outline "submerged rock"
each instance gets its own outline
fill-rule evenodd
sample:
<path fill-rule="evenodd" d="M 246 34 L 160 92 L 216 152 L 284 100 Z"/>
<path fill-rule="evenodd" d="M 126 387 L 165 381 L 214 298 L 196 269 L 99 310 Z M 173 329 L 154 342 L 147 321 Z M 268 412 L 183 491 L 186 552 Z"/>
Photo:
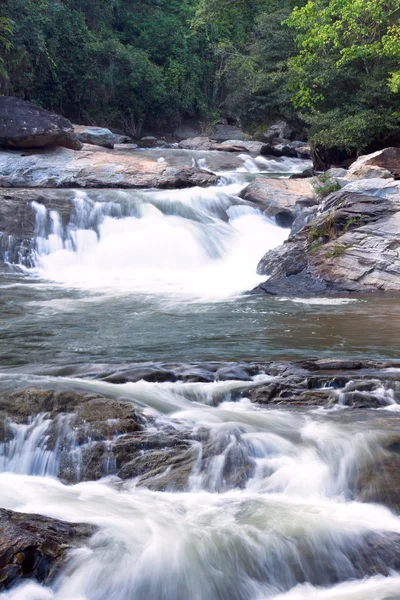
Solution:
<path fill-rule="evenodd" d="M 24 579 L 34 579 L 44 584 L 50 581 L 58 569 L 66 560 L 68 551 L 75 547 L 83 544 L 96 530 L 92 525 L 68 523 L 59 520 L 33 514 L 26 514 L 0 509 L 0 591 Z"/>
<path fill-rule="evenodd" d="M 82 145 L 74 133 L 71 123 L 65 118 L 38 107 L 19 98 L 4 96 L 0 96 L 0 147 L 15 149 L 26 149 L 52 147 L 60 146 L 74 150 L 80 150 Z"/>

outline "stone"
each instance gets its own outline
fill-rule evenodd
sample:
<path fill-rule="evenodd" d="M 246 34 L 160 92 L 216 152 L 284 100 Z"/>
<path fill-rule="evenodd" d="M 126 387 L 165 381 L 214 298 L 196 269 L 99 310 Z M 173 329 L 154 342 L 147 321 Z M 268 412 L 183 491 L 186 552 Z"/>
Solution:
<path fill-rule="evenodd" d="M 298 158 L 298 151 L 289 143 L 284 144 L 279 144 L 271 146 L 268 153 L 273 156 L 280 157 Z"/>
<path fill-rule="evenodd" d="M 359 167 L 352 169 L 350 168 L 347 178 L 350 179 L 356 178 L 359 179 L 369 179 L 373 178 L 392 179 L 393 177 L 392 173 L 388 170 L 381 167 L 363 165 Z"/>
<path fill-rule="evenodd" d="M 394 147 L 389 147 L 367 155 L 360 156 L 356 161 L 352 163 L 349 169 L 349 174 L 357 173 L 360 169 L 376 167 L 389 171 L 392 176 L 396 178 L 400 178 L 400 148 Z"/>
<path fill-rule="evenodd" d="M 0 147 L 15 149 L 52 148 L 60 146 L 74 150 L 80 150 L 82 145 L 74 133 L 73 128 L 69 120 L 18 98 L 7 96 L 0 96 Z"/>
<path fill-rule="evenodd" d="M 209 151 L 213 149 L 213 147 L 217 144 L 216 140 L 213 140 L 208 137 L 200 136 L 199 137 L 189 138 L 185 139 L 179 143 L 179 148 L 187 150 L 205 151 Z"/>
<path fill-rule="evenodd" d="M 307 144 L 301 146 L 296 148 L 297 154 L 298 157 L 302 159 L 310 159 L 311 157 L 311 146 L 310 146 Z"/>
<path fill-rule="evenodd" d="M 257 271 L 270 277 L 254 291 L 286 295 L 308 295 L 338 292 L 400 291 L 400 186 L 398 182 L 381 179 L 368 179 L 351 183 L 327 197 L 317 213 L 283 245 L 268 252 L 259 263 Z"/>
<path fill-rule="evenodd" d="M 83 545 L 95 531 L 94 527 L 90 525 L 63 522 L 59 520 L 33 514 L 26 514 L 0 509 L 0 590 L 4 590 L 24 579 L 34 579 L 41 583 L 48 583 L 54 576 L 59 567 L 65 562 L 68 552 L 74 547 Z"/>
<path fill-rule="evenodd" d="M 313 166 L 316 171 L 326 171 L 333 167 L 348 168 L 353 161 L 354 163 L 355 153 L 349 153 L 345 150 L 336 147 L 330 148 L 326 148 L 320 145 L 311 146 L 311 159 L 313 162 Z"/>
<path fill-rule="evenodd" d="M 266 141 L 271 142 L 274 138 L 285 139 L 290 139 L 292 135 L 293 131 L 291 127 L 287 123 L 287 122 L 282 120 L 277 122 L 270 126 L 268 130 L 264 133 L 264 137 Z"/>
<path fill-rule="evenodd" d="M 267 216 L 275 218 L 278 225 L 285 227 L 290 227 L 296 218 L 304 208 L 314 205 L 318 203 L 311 184 L 311 180 L 303 179 L 277 179 L 257 178 L 239 193 L 239 197 L 255 204 L 264 211 Z"/>
<path fill-rule="evenodd" d="M 237 147 L 239 152 L 247 152 L 259 155 L 268 155 L 271 147 L 270 144 L 266 144 L 262 142 L 254 141 L 242 140 L 238 142 L 234 140 L 228 140 L 221 143 L 221 149 L 231 146 L 232 147 Z"/>
<path fill-rule="evenodd" d="M 130 141 L 129 137 L 112 133 L 109 129 L 99 127 L 89 126 L 73 125 L 74 132 L 82 143 L 100 146 L 107 148 L 113 149 L 116 144 L 123 144 Z"/>
<path fill-rule="evenodd" d="M 200 128 L 195 125 L 187 124 L 182 124 L 174 130 L 173 134 L 175 138 L 183 139 L 199 137 L 201 135 Z"/>
<path fill-rule="evenodd" d="M 131 151 L 114 153 L 106 150 L 77 152 L 63 148 L 49 150 L 24 152 L 16 151 L 0 152 L 0 187 L 72 188 L 159 188 L 166 189 L 212 185 L 218 181 L 218 177 L 208 171 L 192 167 L 171 168 L 167 162 L 161 163 Z"/>
<path fill-rule="evenodd" d="M 400 455 L 396 452 L 389 452 L 387 451 L 375 461 L 369 461 L 361 470 L 358 475 L 356 483 L 356 495 L 358 500 L 362 502 L 379 503 L 387 506 L 398 514 L 400 513 Z"/>
<path fill-rule="evenodd" d="M 228 140 L 245 140 L 249 137 L 238 127 L 233 125 L 223 124 L 216 124 L 211 130 L 210 134 L 212 138 L 220 142 Z"/>

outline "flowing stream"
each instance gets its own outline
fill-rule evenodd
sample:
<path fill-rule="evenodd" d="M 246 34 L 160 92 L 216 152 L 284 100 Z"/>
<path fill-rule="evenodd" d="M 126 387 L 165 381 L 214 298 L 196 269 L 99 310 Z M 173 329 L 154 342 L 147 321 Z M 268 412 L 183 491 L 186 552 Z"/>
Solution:
<path fill-rule="evenodd" d="M 113 366 L 146 361 L 192 362 L 305 358 L 313 355 L 397 358 L 400 336 L 397 300 L 355 297 L 306 299 L 271 298 L 242 295 L 262 281 L 255 269 L 264 252 L 284 242 L 289 233 L 237 195 L 255 175 L 284 177 L 307 166 L 303 161 L 207 153 L 155 150 L 146 152 L 176 164 L 192 162 L 221 174 L 221 184 L 212 188 L 166 191 L 80 190 L 54 191 L 55 198 L 71 207 L 67 212 L 34 204 L 36 219 L 35 242 L 30 258 L 0 274 L 0 393 L 28 387 L 89 392 L 129 401 L 147 419 L 149 434 L 172 433 L 188 443 L 191 467 L 174 480 L 169 466 L 146 485 L 141 485 L 137 477 L 122 481 L 116 477 L 112 447 L 104 466 L 104 478 L 98 481 L 80 481 L 81 450 L 69 415 L 58 415 L 56 444 L 48 446 L 54 424 L 48 413 L 33 414 L 28 424 L 8 423 L 12 436 L 0 445 L 0 507 L 95 525 L 98 529 L 85 546 L 72 551 L 67 563 L 48 587 L 28 581 L 0 594 L 1 598 L 9 600 L 400 600 L 400 565 L 393 561 L 393 549 L 400 547 L 400 518 L 384 506 L 356 501 L 356 479 L 364 466 L 381 458 L 383 438 L 400 433 L 396 400 L 388 396 L 385 407 L 367 418 L 340 410 L 267 408 L 251 403 L 246 394 L 247 386 L 272 380 L 267 374 L 247 376 L 235 371 L 218 381 L 199 383 L 137 381 L 117 384 L 99 380 L 92 375 Z M 56 477 L 62 454 L 68 450 L 78 483 L 68 485 Z M 161 492 L 157 487 L 157 476 L 169 482 Z"/>

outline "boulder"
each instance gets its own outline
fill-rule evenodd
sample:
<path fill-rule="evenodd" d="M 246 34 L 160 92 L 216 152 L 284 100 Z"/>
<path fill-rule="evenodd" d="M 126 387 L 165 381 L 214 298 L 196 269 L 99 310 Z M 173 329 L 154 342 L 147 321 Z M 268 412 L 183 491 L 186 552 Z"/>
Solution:
<path fill-rule="evenodd" d="M 277 179 L 257 178 L 239 193 L 240 197 L 255 204 L 264 211 L 267 216 L 274 217 L 279 225 L 286 227 L 290 227 L 297 216 L 299 216 L 304 208 L 315 205 L 318 203 L 311 184 L 311 180 L 303 179 Z"/>
<path fill-rule="evenodd" d="M 385 449 L 387 451 L 375 461 L 369 461 L 361 470 L 358 474 L 356 483 L 357 499 L 362 502 L 378 503 L 383 504 L 399 514 L 400 512 L 400 457 L 398 453 Z"/>
<path fill-rule="evenodd" d="M 253 153 L 259 155 L 265 155 L 270 154 L 270 150 L 271 148 L 270 144 L 266 144 L 262 142 L 243 140 L 239 142 L 232 140 L 226 140 L 219 146 L 224 150 L 228 147 L 236 147 L 241 152 L 246 152 Z"/>
<path fill-rule="evenodd" d="M 373 178 L 392 179 L 393 177 L 391 172 L 381 167 L 370 166 L 366 165 L 361 166 L 353 169 L 350 166 L 349 173 L 345 176 L 349 179 L 355 179 L 353 178 L 362 179 L 369 179 Z"/>
<path fill-rule="evenodd" d="M 220 142 L 228 140 L 245 140 L 249 137 L 238 127 L 233 125 L 223 124 L 216 124 L 212 129 L 210 134 L 212 138 Z"/>
<path fill-rule="evenodd" d="M 0 591 L 8 588 L 12 585 L 28 578 L 36 580 L 41 583 L 47 583 L 52 579 L 58 569 L 66 559 L 68 551 L 75 547 L 83 544 L 96 530 L 92 525 L 68 523 L 59 520 L 33 514 L 26 514 L 0 509 Z"/>
<path fill-rule="evenodd" d="M 313 162 L 313 166 L 316 171 L 325 171 L 333 167 L 349 167 L 353 161 L 354 163 L 355 153 L 350 153 L 345 150 L 336 147 L 330 148 L 326 148 L 320 145 L 311 146 L 311 158 Z"/>
<path fill-rule="evenodd" d="M 0 96 L 0 147 L 15 149 L 55 147 L 60 146 L 74 150 L 80 150 L 82 145 L 74 133 L 71 123 L 66 119 L 18 98 L 6 96 Z"/>
<path fill-rule="evenodd" d="M 30 152 L 5 151 L 0 153 L 0 187 L 81 188 L 176 188 L 212 185 L 218 181 L 218 177 L 207 171 L 193 167 L 171 168 L 166 161 L 162 163 L 131 151 L 113 153 L 106 150 L 77 152 L 62 148 L 50 150 Z"/>
<path fill-rule="evenodd" d="M 317 215 L 283 245 L 267 253 L 258 265 L 258 272 L 269 276 L 268 281 L 256 289 L 271 294 L 307 295 L 349 291 L 359 292 L 380 291 L 400 291 L 400 183 L 372 179 L 347 185 L 343 189 L 328 196 Z M 368 189 L 366 193 L 355 193 L 360 187 Z"/>
<path fill-rule="evenodd" d="M 385 170 L 377 172 L 382 173 L 389 172 L 391 177 L 400 178 L 400 148 L 394 147 L 390 147 L 367 155 L 361 156 L 349 167 L 349 175 L 358 176 L 357 173 L 362 172 L 373 172 L 372 167 Z M 387 175 L 382 175 L 381 173 L 380 177 L 387 177 Z M 373 175 L 369 175 L 369 177 L 373 177 Z"/>
<path fill-rule="evenodd" d="M 264 139 L 269 142 L 272 142 L 275 138 L 282 139 L 290 139 L 293 133 L 292 129 L 287 123 L 287 122 L 282 120 L 277 122 L 270 126 L 268 130 L 263 134 Z"/>
<path fill-rule="evenodd" d="M 106 128 L 87 126 L 74 125 L 74 132 L 79 140 L 84 144 L 89 144 L 103 147 L 113 149 L 116 144 L 123 144 L 129 142 L 130 138 L 126 136 L 114 134 L 110 130 Z"/>
<path fill-rule="evenodd" d="M 298 153 L 295 147 L 294 147 L 289 143 L 280 144 L 272 145 L 269 149 L 269 154 L 273 156 L 280 157 L 298 158 Z"/>
<path fill-rule="evenodd" d="M 205 151 L 209 151 L 213 149 L 217 142 L 207 137 L 195 137 L 193 138 L 189 138 L 185 139 L 179 143 L 179 148 L 187 150 Z"/>
<path fill-rule="evenodd" d="M 302 159 L 310 159 L 311 157 L 311 147 L 307 144 L 303 144 L 305 145 L 298 146 L 296 149 L 298 157 Z"/>
<path fill-rule="evenodd" d="M 200 128 L 195 124 L 182 124 L 174 130 L 173 135 L 175 137 L 181 139 L 193 138 L 201 136 Z"/>

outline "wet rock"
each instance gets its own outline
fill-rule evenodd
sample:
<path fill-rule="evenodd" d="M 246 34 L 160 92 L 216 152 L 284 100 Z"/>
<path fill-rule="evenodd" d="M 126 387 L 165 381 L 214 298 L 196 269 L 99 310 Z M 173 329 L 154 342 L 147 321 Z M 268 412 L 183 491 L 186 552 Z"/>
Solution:
<path fill-rule="evenodd" d="M 383 171 L 378 171 L 380 177 L 387 177 L 387 174 L 382 175 L 382 173 L 389 172 L 392 177 L 400 178 L 400 148 L 396 147 L 389 147 L 370 154 L 359 157 L 349 168 L 349 174 L 355 176 L 360 172 L 374 172 L 374 168 L 383 169 Z"/>
<path fill-rule="evenodd" d="M 396 453 L 392 453 L 386 452 L 379 460 L 371 462 L 365 466 L 358 475 L 356 484 L 357 488 L 357 499 L 363 502 L 379 503 L 387 506 L 395 512 L 400 513 L 400 456 Z"/>
<path fill-rule="evenodd" d="M 400 291 L 400 238 L 398 233 L 400 226 L 400 185 L 396 182 L 379 179 L 370 179 L 348 184 L 341 191 L 330 194 L 319 209 L 319 213 L 309 220 L 301 230 L 297 229 L 287 242 L 280 247 L 272 250 L 263 257 L 258 266 L 258 273 L 270 276 L 269 280 L 257 288 L 270 293 L 296 295 L 296 285 L 300 294 L 315 294 L 350 291 L 362 292 L 377 291 Z"/>
<path fill-rule="evenodd" d="M 280 144 L 272 145 L 269 150 L 268 154 L 270 154 L 273 156 L 279 157 L 298 158 L 298 152 L 296 148 L 289 143 L 282 143 Z"/>
<path fill-rule="evenodd" d="M 112 133 L 108 128 L 74 125 L 73 128 L 76 135 L 80 142 L 84 144 L 88 144 L 100 146 L 107 148 L 113 149 L 116 144 L 123 144 L 130 141 L 129 137 Z"/>
<path fill-rule="evenodd" d="M 14 149 L 55 147 L 60 146 L 75 150 L 81 149 L 82 145 L 74 133 L 71 123 L 65 118 L 38 107 L 21 99 L 8 96 L 0 96 L 0 147 Z"/>
<path fill-rule="evenodd" d="M 23 579 L 34 579 L 42 583 L 46 583 L 53 578 L 56 571 L 66 560 L 68 551 L 75 547 L 83 544 L 95 531 L 94 526 L 82 524 L 67 523 L 54 519 L 32 514 L 26 514 L 0 509 L 0 590 L 7 588 Z"/>
<path fill-rule="evenodd" d="M 307 384 L 306 381 L 294 383 L 286 382 L 272 382 L 266 385 L 261 385 L 250 392 L 250 401 L 261 404 L 280 405 L 305 406 L 328 406 L 334 401 L 335 395 L 330 389 L 325 389 L 313 390 L 305 389 Z"/>
<path fill-rule="evenodd" d="M 161 163 L 130 152 L 116 154 L 103 148 L 98 151 L 93 146 L 93 151 L 76 152 L 63 148 L 52 150 L 32 152 L 0 152 L 0 187 L 69 188 L 158 188 L 167 189 L 213 185 L 218 181 L 218 177 L 211 172 L 193 167 L 173 168 L 166 163 Z"/>
<path fill-rule="evenodd" d="M 273 179 L 257 178 L 239 193 L 240 197 L 255 204 L 263 210 L 267 216 L 274 217 L 279 225 L 287 227 L 291 226 L 296 217 L 300 215 L 303 209 L 318 203 L 310 181 L 309 180 Z"/>

